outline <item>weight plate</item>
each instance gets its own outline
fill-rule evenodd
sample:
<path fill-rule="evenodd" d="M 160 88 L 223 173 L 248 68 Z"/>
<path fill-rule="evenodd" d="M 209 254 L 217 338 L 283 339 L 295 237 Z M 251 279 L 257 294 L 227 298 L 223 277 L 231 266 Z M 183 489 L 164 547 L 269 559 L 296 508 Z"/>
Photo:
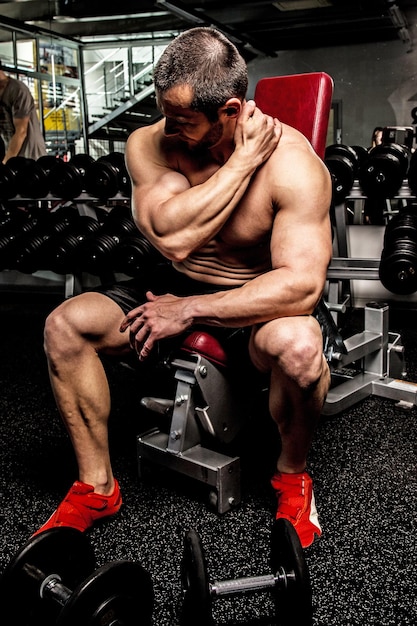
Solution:
<path fill-rule="evenodd" d="M 205 556 L 200 537 L 196 531 L 190 530 L 185 534 L 183 548 L 184 546 L 184 552 L 181 564 L 181 578 L 183 593 L 183 602 L 181 620 L 181 626 L 211 626 L 214 624 L 212 616 L 212 602 L 209 582 L 207 572 Z"/>
<path fill-rule="evenodd" d="M 325 161 L 325 163 L 330 172 L 332 177 L 333 201 L 337 204 L 341 202 L 347 196 L 353 185 L 354 179 L 354 168 L 350 160 L 340 155 L 335 156 L 331 155 Z"/>
<path fill-rule="evenodd" d="M 50 190 L 53 196 L 67 200 L 70 200 L 80 195 L 83 189 L 83 177 L 79 170 L 70 163 L 61 161 L 56 164 L 54 169 L 50 172 L 49 177 Z"/>
<path fill-rule="evenodd" d="M 379 158 L 374 160 L 370 160 L 362 171 L 360 178 L 362 189 L 366 195 L 370 197 L 375 196 L 387 198 L 393 197 L 398 191 L 403 181 L 403 173 L 397 159 L 388 153 L 383 159 Z"/>
<path fill-rule="evenodd" d="M 78 169 L 84 174 L 88 167 L 95 161 L 93 157 L 87 154 L 83 153 L 78 153 L 73 156 L 70 160 L 71 165 L 75 166 Z"/>
<path fill-rule="evenodd" d="M 122 240 L 116 251 L 114 260 L 114 270 L 130 276 L 135 277 L 145 268 L 155 265 L 161 258 L 157 250 L 144 238 L 139 235 L 126 237 Z"/>
<path fill-rule="evenodd" d="M 273 573 L 279 575 L 284 574 L 283 584 L 277 586 L 276 601 L 276 608 L 278 619 L 278 623 L 284 626 L 297 624 L 297 626 L 312 626 L 312 596 L 310 578 L 301 543 L 293 526 L 287 519 L 279 518 L 274 523 L 271 534 L 271 553 L 270 560 Z"/>
<path fill-rule="evenodd" d="M 381 257 L 379 268 L 379 277 L 384 287 L 393 293 L 403 295 L 409 295 L 417 292 L 417 248 L 415 244 L 407 243 L 404 240 L 401 245 L 396 249 L 390 250 L 387 255 L 384 251 Z"/>
<path fill-rule="evenodd" d="M 22 197 L 37 198 L 43 198 L 48 194 L 49 190 L 48 172 L 40 166 L 37 162 L 36 162 L 26 169 L 25 176 L 20 180 L 19 189 L 19 193 Z"/>
<path fill-rule="evenodd" d="M 401 212 L 391 217 L 386 227 L 384 235 L 384 247 L 391 244 L 396 245 L 396 242 L 404 238 L 408 238 L 417 243 L 417 215 L 409 212 Z"/>
<path fill-rule="evenodd" d="M 365 147 L 356 145 L 351 145 L 350 148 L 355 153 L 357 161 L 358 167 L 368 156 L 368 151 Z"/>
<path fill-rule="evenodd" d="M 154 598 L 152 581 L 148 572 L 138 563 L 122 560 L 108 563 L 94 572 L 74 590 L 71 596 L 63 608 L 56 623 L 57 626 L 101 626 L 113 624 L 118 624 L 126 626 L 151 626 Z"/>
<path fill-rule="evenodd" d="M 4 200 L 12 198 L 17 194 L 17 179 L 15 173 L 8 168 L 6 164 L 0 163 L 0 200 Z"/>
<path fill-rule="evenodd" d="M 409 158 L 409 151 L 403 146 L 399 144 L 393 143 L 388 144 L 384 143 L 374 147 L 369 151 L 369 155 L 372 160 L 377 159 L 378 160 L 382 158 L 384 160 L 387 156 L 391 158 L 397 162 L 401 168 L 404 176 L 408 168 Z"/>
<path fill-rule="evenodd" d="M 14 624 L 21 626 L 48 626 L 55 623 L 56 617 L 61 608 L 58 603 L 48 598 L 42 599 L 40 595 L 40 586 L 44 579 L 51 574 L 59 575 L 63 584 L 72 590 L 95 569 L 95 559 L 92 549 L 86 537 L 79 531 L 72 528 L 62 527 L 47 530 L 31 538 L 14 557 L 6 568 L 0 582 L 0 601 L 4 615 L 12 615 Z M 36 570 L 41 573 L 35 578 Z M 28 573 L 29 566 L 32 574 Z"/>
<path fill-rule="evenodd" d="M 88 193 L 93 196 L 103 199 L 107 199 L 116 195 L 119 189 L 118 172 L 117 168 L 107 161 L 96 161 L 89 166 L 85 176 L 85 186 Z"/>

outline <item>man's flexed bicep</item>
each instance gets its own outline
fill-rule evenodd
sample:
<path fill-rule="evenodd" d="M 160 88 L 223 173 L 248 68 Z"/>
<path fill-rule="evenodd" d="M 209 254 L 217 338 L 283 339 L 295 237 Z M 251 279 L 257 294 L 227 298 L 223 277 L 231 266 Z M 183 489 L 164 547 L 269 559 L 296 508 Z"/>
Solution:
<path fill-rule="evenodd" d="M 223 164 L 216 163 L 207 151 L 204 162 L 199 163 L 200 156 L 182 147 L 180 141 L 164 139 L 163 121 L 149 128 L 138 129 L 131 137 L 127 145 L 126 160 L 133 185 L 133 212 L 138 227 L 167 258 L 180 262 L 212 240 L 224 225 L 241 200 L 257 167 L 265 161 L 277 146 L 280 134 L 275 130 L 275 124 L 258 111 L 252 117 L 246 113 L 239 122 L 239 139 L 236 147 L 232 135 L 230 142 L 230 153 Z"/>

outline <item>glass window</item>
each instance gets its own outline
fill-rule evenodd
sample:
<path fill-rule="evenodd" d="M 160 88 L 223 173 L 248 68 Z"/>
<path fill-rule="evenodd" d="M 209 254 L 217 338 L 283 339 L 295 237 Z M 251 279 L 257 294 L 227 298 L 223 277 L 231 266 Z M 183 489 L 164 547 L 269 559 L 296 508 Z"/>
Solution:
<path fill-rule="evenodd" d="M 14 65 L 14 58 L 13 49 L 12 36 L 11 32 L 5 29 L 0 28 L 0 59 L 5 66 Z"/>
<path fill-rule="evenodd" d="M 17 57 L 16 62 L 16 66 L 20 69 L 26 70 L 33 71 L 37 69 L 36 47 L 36 40 L 29 37 L 29 39 L 18 33 L 17 35 L 16 50 Z M 23 37 L 25 38 L 18 38 Z"/>
<path fill-rule="evenodd" d="M 86 94 L 90 119 L 92 121 L 103 115 L 103 110 L 114 108 L 130 97 L 130 83 L 128 57 L 128 48 L 113 48 L 107 49 L 103 49 L 84 50 L 84 59 Z"/>
<path fill-rule="evenodd" d="M 79 67 L 77 49 L 58 43 L 51 42 L 51 40 L 45 40 L 41 39 L 39 43 L 40 57 L 40 68 L 43 73 L 50 73 L 59 76 L 65 76 L 71 78 L 79 78 Z"/>
<path fill-rule="evenodd" d="M 82 121 L 80 97 L 80 90 L 79 86 L 70 85 L 58 80 L 54 81 L 42 80 L 42 87 L 43 113 L 43 121 L 45 133 L 45 138 L 48 151 L 57 154 L 63 155 L 73 151 L 73 147 L 76 141 L 79 140 L 82 134 Z"/>

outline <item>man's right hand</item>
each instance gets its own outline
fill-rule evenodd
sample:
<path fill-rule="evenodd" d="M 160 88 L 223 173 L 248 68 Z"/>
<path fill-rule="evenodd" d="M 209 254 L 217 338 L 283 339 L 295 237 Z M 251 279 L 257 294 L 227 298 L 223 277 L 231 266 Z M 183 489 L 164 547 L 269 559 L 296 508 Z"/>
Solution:
<path fill-rule="evenodd" d="M 265 162 L 275 150 L 282 134 L 282 123 L 277 119 L 265 114 L 258 108 L 252 99 L 244 103 L 241 113 L 237 121 L 234 137 L 235 141 L 236 150 L 246 152 L 245 158 L 249 159 L 258 166 Z"/>

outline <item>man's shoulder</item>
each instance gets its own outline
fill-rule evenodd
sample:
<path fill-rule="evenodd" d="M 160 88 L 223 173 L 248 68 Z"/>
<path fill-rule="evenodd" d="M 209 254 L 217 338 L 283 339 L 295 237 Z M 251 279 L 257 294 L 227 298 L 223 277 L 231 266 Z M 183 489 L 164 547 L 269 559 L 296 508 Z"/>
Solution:
<path fill-rule="evenodd" d="M 275 162 L 284 165 L 287 163 L 294 163 L 295 160 L 300 167 L 310 165 L 320 160 L 317 154 L 314 150 L 309 140 L 298 130 L 288 125 L 283 124 L 282 133 L 280 140 L 274 155 Z"/>
<path fill-rule="evenodd" d="M 9 82 L 7 88 L 4 93 L 4 100 L 12 106 L 18 106 L 19 110 L 23 107 L 24 109 L 31 106 L 33 102 L 33 98 L 29 89 L 25 84 L 18 80 L 10 77 Z"/>
<path fill-rule="evenodd" d="M 134 130 L 129 137 L 129 142 L 148 142 L 154 140 L 159 136 L 163 136 L 163 121 L 159 120 L 153 124 L 140 127 Z"/>
<path fill-rule="evenodd" d="M 164 132 L 164 119 L 153 124 L 136 129 L 129 137 L 127 147 L 128 151 L 137 152 L 146 152 L 149 158 L 153 158 L 156 162 L 161 160 L 165 163 L 170 162 L 174 159 L 176 163 L 179 157 L 184 154 L 185 145 L 178 141 L 176 137 L 167 137 Z"/>
<path fill-rule="evenodd" d="M 26 93 L 30 93 L 30 91 L 27 85 L 21 81 L 17 79 L 10 77 L 9 78 L 9 86 L 10 91 Z"/>
<path fill-rule="evenodd" d="M 284 146 L 298 148 L 304 148 L 309 145 L 310 145 L 306 137 L 298 130 L 292 126 L 282 123 L 283 131 L 279 146 Z"/>

